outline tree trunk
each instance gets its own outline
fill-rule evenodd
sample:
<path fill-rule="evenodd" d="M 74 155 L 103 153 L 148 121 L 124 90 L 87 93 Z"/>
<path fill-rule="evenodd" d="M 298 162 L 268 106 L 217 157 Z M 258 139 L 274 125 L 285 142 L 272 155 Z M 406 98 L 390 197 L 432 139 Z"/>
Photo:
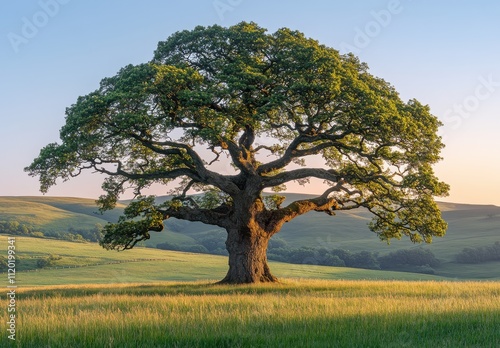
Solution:
<path fill-rule="evenodd" d="M 237 284 L 267 282 L 276 282 L 277 278 L 272 275 L 268 266 L 266 253 L 270 236 L 263 230 L 255 228 L 242 227 L 244 228 L 228 228 L 228 237 L 226 243 L 226 247 L 229 253 L 229 270 L 224 279 L 219 282 L 223 284 Z"/>

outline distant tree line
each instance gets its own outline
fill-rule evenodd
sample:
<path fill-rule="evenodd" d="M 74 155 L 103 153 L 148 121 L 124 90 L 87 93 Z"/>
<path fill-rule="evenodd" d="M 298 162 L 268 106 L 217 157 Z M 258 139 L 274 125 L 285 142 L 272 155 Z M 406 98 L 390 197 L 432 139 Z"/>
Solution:
<path fill-rule="evenodd" d="M 15 235 L 25 235 L 27 236 L 37 232 L 37 231 L 34 230 L 32 226 L 25 224 L 19 222 L 15 220 L 12 220 L 8 221 L 0 221 L 0 232 L 3 233 Z"/>
<path fill-rule="evenodd" d="M 378 257 L 380 268 L 386 270 L 405 271 L 409 271 L 418 273 L 433 274 L 435 273 L 435 267 L 439 266 L 440 262 L 430 250 L 421 248 L 413 248 L 411 249 L 405 249 L 397 250 L 386 255 Z"/>
<path fill-rule="evenodd" d="M 76 236 L 74 237 L 80 239 L 78 236 L 81 236 L 81 240 L 82 239 L 86 241 L 95 242 L 99 242 L 101 238 L 101 234 L 102 226 L 103 225 L 97 224 L 92 228 L 86 229 L 76 229 L 72 227 L 69 227 L 68 232 Z"/>
<path fill-rule="evenodd" d="M 198 244 L 190 245 L 180 245 L 170 242 L 159 243 L 156 247 L 159 249 L 189 252 L 198 253 L 205 253 L 219 255 L 228 255 L 225 244 L 224 239 L 225 241 L 226 232 L 221 230 L 222 231 L 213 232 L 205 234 L 200 236 L 194 237 Z"/>
<path fill-rule="evenodd" d="M 493 261 L 500 261 L 500 242 L 496 241 L 492 246 L 485 246 L 474 248 L 464 248 L 455 258 L 457 262 L 467 264 L 474 264 Z"/>
<path fill-rule="evenodd" d="M 7 221 L 0 221 L 0 233 L 23 236 L 40 237 L 48 237 L 63 240 L 82 242 L 88 241 L 91 242 L 98 242 L 101 237 L 101 232 L 102 226 L 98 223 L 92 228 L 85 229 L 69 227 L 67 231 L 45 231 L 43 232 L 36 229 L 32 226 L 15 220 L 11 220 Z"/>
<path fill-rule="evenodd" d="M 377 260 L 377 254 L 366 251 L 356 252 L 351 252 L 347 250 L 339 249 L 333 249 L 305 247 L 301 247 L 299 248 L 272 248 L 268 253 L 268 258 L 272 260 L 291 263 L 300 264 L 323 265 L 327 266 L 348 267 L 371 269 L 381 269 Z"/>
<path fill-rule="evenodd" d="M 435 273 L 434 267 L 438 266 L 440 262 L 431 251 L 421 248 L 417 248 L 398 250 L 385 255 L 380 256 L 376 253 L 367 251 L 354 252 L 342 249 L 334 249 L 306 247 L 293 248 L 283 239 L 274 237 L 270 241 L 268 249 L 268 259 L 287 263 L 359 268 L 379 270 L 397 270 L 431 274 Z M 198 244 L 190 245 L 181 245 L 170 242 L 156 244 L 159 249 L 222 255 L 227 255 L 224 240 L 226 231 L 220 231 L 193 237 Z"/>

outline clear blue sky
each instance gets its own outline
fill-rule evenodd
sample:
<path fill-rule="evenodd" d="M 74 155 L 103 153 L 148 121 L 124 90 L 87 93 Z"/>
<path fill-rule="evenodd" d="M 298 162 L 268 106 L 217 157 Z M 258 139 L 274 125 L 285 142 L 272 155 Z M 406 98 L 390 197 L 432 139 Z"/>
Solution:
<path fill-rule="evenodd" d="M 103 77 L 112 76 L 124 65 L 142 63 L 150 60 L 158 42 L 179 30 L 190 29 L 197 25 L 230 25 L 243 21 L 253 21 L 272 32 L 281 27 L 296 29 L 342 52 L 352 51 L 370 66 L 371 72 L 393 84 L 405 100 L 415 98 L 431 107 L 432 112 L 444 122 L 442 133 L 447 146 L 443 154 L 445 160 L 435 167 L 439 177 L 453 186 L 448 201 L 500 205 L 500 2 L 492 0 L 465 1 L 461 0 L 399 0 L 333 1 L 196 0 L 178 1 L 152 0 L 135 1 L 69 0 L 21 0 L 0 3 L 0 149 L 0 195 L 38 195 L 38 181 L 22 172 L 45 144 L 58 141 L 58 131 L 64 123 L 64 110 L 80 96 L 95 90 Z M 100 193 L 101 176 L 88 175 L 54 187 L 48 194 L 96 198 Z"/>

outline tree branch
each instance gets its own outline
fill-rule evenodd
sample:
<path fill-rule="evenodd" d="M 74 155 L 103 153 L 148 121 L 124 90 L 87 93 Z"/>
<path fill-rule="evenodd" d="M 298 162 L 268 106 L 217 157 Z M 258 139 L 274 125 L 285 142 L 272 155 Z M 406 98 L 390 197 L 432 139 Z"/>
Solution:
<path fill-rule="evenodd" d="M 328 196 L 332 193 L 340 190 L 342 183 L 338 183 L 337 185 L 328 189 L 320 196 L 315 198 L 295 201 L 291 203 L 286 207 L 269 212 L 268 224 L 267 224 L 266 229 L 272 234 L 278 232 L 281 228 L 283 224 L 290 221 L 296 217 L 311 211 L 325 212 L 329 215 L 334 215 L 334 210 L 336 210 L 340 207 L 336 198 L 329 198 Z"/>
<path fill-rule="evenodd" d="M 250 174 L 255 174 L 255 170 L 252 164 L 252 156 L 245 158 L 244 156 L 244 152 L 241 147 L 237 145 L 232 141 L 227 141 L 225 144 L 227 145 L 227 149 L 230 155 L 233 162 L 239 170 L 240 169 L 243 173 Z"/>
<path fill-rule="evenodd" d="M 263 188 L 278 186 L 291 181 L 295 180 L 304 179 L 310 177 L 327 180 L 331 182 L 336 182 L 341 179 L 340 173 L 332 169 L 327 170 L 322 168 L 303 168 L 280 173 L 273 176 L 267 177 L 263 177 Z"/>
<path fill-rule="evenodd" d="M 186 220 L 194 222 L 200 222 L 211 225 L 215 225 L 224 228 L 228 227 L 228 221 L 227 217 L 231 210 L 229 206 L 224 204 L 214 209 L 189 208 L 184 206 L 176 208 L 172 208 L 165 210 L 159 210 L 160 213 L 162 213 L 165 220 L 172 217 L 179 219 Z"/>
<path fill-rule="evenodd" d="M 168 155 L 179 155 L 179 157 L 185 165 L 189 167 L 192 170 L 180 175 L 176 176 L 177 177 L 185 175 L 197 181 L 212 185 L 217 187 L 229 194 L 238 194 L 238 188 L 230 179 L 218 173 L 211 171 L 206 168 L 203 160 L 193 148 L 186 144 L 169 141 L 151 141 L 132 133 L 130 135 L 146 147 L 159 154 Z M 192 161 L 191 163 L 182 159 L 183 153 L 179 150 L 184 150 Z M 149 179 L 149 177 L 141 177 L 138 179 Z M 172 147 L 166 149 L 162 146 Z"/>
<path fill-rule="evenodd" d="M 264 174 L 284 167 L 291 163 L 294 158 L 309 156 L 320 153 L 321 151 L 330 147 L 342 146 L 342 144 L 338 141 L 353 132 L 350 130 L 337 135 L 322 133 L 313 134 L 313 135 L 303 132 L 292 141 L 281 158 L 271 162 L 262 165 L 256 170 L 260 174 Z M 299 146 L 303 144 L 311 144 L 317 142 L 323 142 L 309 149 L 298 150 Z"/>
<path fill-rule="evenodd" d="M 121 176 L 131 180 L 147 180 L 170 179 L 175 179 L 184 176 L 190 177 L 194 180 L 201 180 L 197 173 L 187 168 L 178 168 L 168 171 L 161 171 L 146 173 L 131 173 L 126 171 L 122 169 L 121 163 L 118 163 L 117 171 L 113 171 L 103 168 L 105 167 L 98 167 L 99 164 L 105 164 L 103 163 L 94 163 L 93 168 L 98 172 L 112 176 Z M 115 162 L 109 162 L 112 163 L 117 163 Z"/>

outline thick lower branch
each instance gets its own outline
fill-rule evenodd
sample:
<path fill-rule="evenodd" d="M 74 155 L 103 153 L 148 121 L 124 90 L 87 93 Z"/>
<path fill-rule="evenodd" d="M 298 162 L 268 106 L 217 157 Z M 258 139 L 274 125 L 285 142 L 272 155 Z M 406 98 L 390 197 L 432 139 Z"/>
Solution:
<path fill-rule="evenodd" d="M 223 228 L 227 228 L 227 219 L 230 212 L 230 207 L 226 205 L 222 205 L 217 208 L 213 209 L 209 209 L 191 208 L 185 207 L 173 208 L 165 210 L 159 210 L 163 215 L 165 220 L 171 217 L 183 220 L 186 220 L 194 222 L 200 222 L 211 225 L 215 225 Z"/>
<path fill-rule="evenodd" d="M 340 173 L 332 169 L 329 170 L 321 168 L 303 168 L 280 173 L 273 176 L 263 178 L 263 188 L 278 186 L 294 180 L 304 179 L 310 177 L 327 180 L 331 182 L 337 182 L 340 178 Z"/>
<path fill-rule="evenodd" d="M 231 177 L 225 176 L 206 169 L 201 172 L 197 172 L 188 168 L 179 168 L 163 171 L 139 173 L 131 173 L 124 170 L 123 171 L 121 162 L 110 162 L 117 165 L 118 167 L 114 172 L 103 167 L 97 166 L 104 163 L 94 163 L 93 166 L 96 171 L 105 174 L 112 176 L 121 176 L 131 180 L 146 180 L 148 181 L 166 179 L 176 179 L 182 177 L 188 177 L 197 182 L 203 183 L 214 186 L 231 195 L 238 194 L 239 190 L 237 186 L 232 182 Z"/>
<path fill-rule="evenodd" d="M 337 199 L 333 197 L 328 197 L 331 193 L 342 190 L 342 186 L 343 182 L 340 182 L 336 185 L 328 189 L 320 196 L 315 198 L 295 201 L 283 208 L 269 212 L 268 222 L 266 229 L 271 235 L 277 233 L 281 228 L 283 224 L 290 221 L 296 217 L 302 215 L 311 211 L 315 211 L 327 213 L 329 215 L 335 215 L 334 210 L 341 210 L 342 206 Z"/>

